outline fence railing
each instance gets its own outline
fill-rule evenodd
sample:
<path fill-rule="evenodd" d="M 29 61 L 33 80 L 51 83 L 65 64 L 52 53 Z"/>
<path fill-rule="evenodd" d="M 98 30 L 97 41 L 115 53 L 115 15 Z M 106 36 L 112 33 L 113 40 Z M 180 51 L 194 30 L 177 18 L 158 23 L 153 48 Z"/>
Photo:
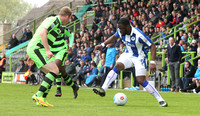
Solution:
<path fill-rule="evenodd" d="M 154 42 L 155 44 L 163 40 L 164 39 L 165 39 L 171 36 L 174 36 L 175 41 L 176 40 L 177 34 L 177 32 L 182 31 L 180 30 L 186 29 L 186 33 L 188 33 L 188 27 L 189 27 L 194 24 L 200 21 L 200 19 L 189 24 L 184 27 L 183 27 L 179 29 L 178 28 L 182 25 L 186 23 L 187 23 L 195 18 L 198 18 L 196 17 L 200 16 L 200 14 L 199 14 L 195 16 L 177 25 L 173 27 L 168 30 L 167 30 L 160 34 L 156 36 L 151 38 L 153 40 L 160 37 L 161 36 L 166 33 L 172 30 L 173 30 L 173 33 L 169 34 L 165 37 L 164 38 L 160 38 L 160 39 Z M 161 46 L 158 48 L 156 49 L 159 50 L 163 48 L 169 44 L 170 43 L 166 44 L 165 44 Z"/>
<path fill-rule="evenodd" d="M 190 61 L 193 66 L 194 64 L 194 62 L 193 61 L 198 58 L 200 58 L 200 56 L 196 56 L 195 58 L 195 53 L 197 52 L 192 51 L 190 52 L 182 52 L 182 54 L 186 54 L 180 59 L 188 58 L 186 57 L 190 57 L 190 59 L 186 61 Z M 162 68 L 165 64 L 165 60 L 166 52 L 156 52 L 157 57 L 158 55 L 162 55 L 162 62 L 161 60 L 162 64 Z M 169 66 L 167 63 L 167 82 L 169 86 L 170 84 L 170 73 Z M 186 63 L 184 62 L 180 64 L 180 77 L 183 77 L 183 72 L 184 74 L 183 69 L 183 65 Z M 152 60 L 151 59 L 151 52 L 148 52 L 148 61 Z M 162 76 L 166 75 L 165 74 L 165 72 L 162 72 Z M 148 72 L 149 70 L 148 74 L 151 75 L 150 70 L 149 68 Z M 150 66 L 150 61 L 149 64 Z"/>

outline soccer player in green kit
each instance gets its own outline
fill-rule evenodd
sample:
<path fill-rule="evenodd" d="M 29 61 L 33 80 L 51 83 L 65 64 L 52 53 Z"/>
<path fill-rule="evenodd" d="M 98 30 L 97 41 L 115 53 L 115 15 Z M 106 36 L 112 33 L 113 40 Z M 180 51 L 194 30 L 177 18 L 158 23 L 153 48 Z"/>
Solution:
<path fill-rule="evenodd" d="M 46 98 L 55 78 L 58 77 L 59 72 L 61 72 L 61 76 L 63 77 L 65 82 L 73 88 L 74 96 L 75 99 L 77 96 L 78 86 L 73 82 L 72 82 L 71 78 L 67 75 L 63 65 L 64 62 L 67 57 L 67 45 L 64 39 L 63 40 L 63 35 L 65 35 L 70 36 L 71 34 L 60 25 L 66 25 L 71 17 L 72 13 L 71 9 L 68 7 L 63 7 L 59 12 L 59 14 L 55 17 L 50 17 L 46 18 L 38 28 L 36 32 L 30 42 L 27 48 L 27 53 L 29 57 L 28 62 L 29 64 L 33 64 L 33 61 L 36 65 L 36 66 L 46 74 L 38 92 L 34 95 L 32 97 L 36 104 L 42 106 L 50 107 L 54 106 L 50 104 L 46 101 Z"/>

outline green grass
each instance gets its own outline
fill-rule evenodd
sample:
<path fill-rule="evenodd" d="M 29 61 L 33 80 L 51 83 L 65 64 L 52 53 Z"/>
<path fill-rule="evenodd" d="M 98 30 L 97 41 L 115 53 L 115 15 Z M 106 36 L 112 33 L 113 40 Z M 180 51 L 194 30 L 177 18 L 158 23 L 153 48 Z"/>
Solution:
<path fill-rule="evenodd" d="M 59 98 L 54 97 L 57 87 L 53 86 L 48 96 L 48 102 L 54 105 L 54 107 L 40 107 L 35 105 L 31 98 L 34 93 L 36 93 L 40 86 L 35 86 L 12 84 L 4 84 L 0 83 L 0 116 L 8 116 L 12 115 L 19 116 L 17 115 L 23 116 L 21 115 L 30 116 L 56 116 L 54 115 L 63 116 L 200 116 L 200 94 L 185 94 L 181 93 L 161 92 L 160 93 L 164 99 L 169 103 L 169 107 L 164 108 L 159 106 L 158 101 L 147 92 L 141 91 L 133 91 L 115 90 L 111 89 L 106 92 L 106 97 L 102 97 L 98 96 L 93 93 L 91 88 L 87 88 L 83 87 L 79 89 L 79 95 L 77 99 L 73 99 L 72 88 L 65 86 L 63 86 L 62 89 L 63 96 Z M 116 106 L 113 102 L 113 96 L 118 92 L 122 92 L 127 95 L 128 100 L 125 106 Z"/>

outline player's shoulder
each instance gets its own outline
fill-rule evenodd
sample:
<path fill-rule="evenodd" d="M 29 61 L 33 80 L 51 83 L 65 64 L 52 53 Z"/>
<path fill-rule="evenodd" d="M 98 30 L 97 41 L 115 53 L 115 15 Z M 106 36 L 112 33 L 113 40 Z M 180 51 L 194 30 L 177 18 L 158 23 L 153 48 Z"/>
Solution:
<path fill-rule="evenodd" d="M 48 17 L 44 20 L 47 22 L 54 22 L 56 19 L 56 17 Z"/>
<path fill-rule="evenodd" d="M 147 37 L 147 36 L 143 31 L 136 27 L 133 27 L 134 31 L 135 34 L 139 36 L 137 37 Z"/>

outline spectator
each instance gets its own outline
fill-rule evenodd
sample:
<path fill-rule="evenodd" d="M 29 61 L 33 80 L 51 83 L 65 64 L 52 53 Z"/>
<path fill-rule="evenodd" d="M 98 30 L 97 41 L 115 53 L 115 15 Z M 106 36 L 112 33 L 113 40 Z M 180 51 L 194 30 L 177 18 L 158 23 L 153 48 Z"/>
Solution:
<path fill-rule="evenodd" d="M 89 52 L 89 48 L 90 49 L 88 46 L 88 41 L 86 42 L 84 42 L 84 51 L 85 49 L 90 56 Z"/>
<path fill-rule="evenodd" d="M 76 43 L 73 43 L 72 48 L 72 53 L 74 57 L 77 57 L 78 53 L 78 48 L 76 47 Z"/>
<path fill-rule="evenodd" d="M 161 27 L 161 29 L 162 33 L 163 33 L 161 36 L 161 38 L 164 38 L 163 41 L 163 42 L 165 46 L 168 42 L 169 44 L 168 38 L 165 38 L 167 35 L 168 34 L 164 33 L 163 32 L 167 31 L 166 30 L 166 28 L 165 27 Z"/>
<path fill-rule="evenodd" d="M 103 35 L 100 29 L 97 29 L 97 30 L 94 36 L 97 41 L 97 44 L 101 42 L 102 39 L 101 39 Z"/>
<path fill-rule="evenodd" d="M 29 30 L 31 29 L 27 29 L 26 38 L 25 42 L 26 41 L 32 39 L 32 35 L 33 36 L 31 31 Z"/>
<path fill-rule="evenodd" d="M 103 14 L 102 13 L 99 7 L 97 5 L 95 13 L 95 17 L 96 17 L 99 22 L 100 20 L 100 16 L 101 18 Z"/>
<path fill-rule="evenodd" d="M 116 54 L 117 52 L 115 48 L 114 47 L 115 43 L 111 44 L 108 44 L 107 47 L 106 55 L 105 59 L 105 63 L 106 69 L 105 74 L 106 76 L 102 77 L 100 85 L 100 88 L 102 86 L 106 78 L 107 74 L 108 74 L 111 69 L 112 71 L 113 66 L 114 68 L 116 58 Z"/>
<path fill-rule="evenodd" d="M 185 62 L 184 73 L 184 77 L 181 77 L 182 86 L 181 89 L 185 89 L 189 84 L 190 83 L 192 83 L 192 79 L 194 76 L 196 69 L 195 70 L 194 65 L 193 67 L 189 61 L 187 61 Z"/>
<path fill-rule="evenodd" d="M 73 61 L 75 62 L 73 62 L 74 66 L 75 66 L 79 65 L 80 67 L 80 63 L 82 55 L 82 51 L 80 50 L 79 49 L 77 57 L 75 57 Z"/>
<path fill-rule="evenodd" d="M 5 49 L 10 49 L 18 45 L 19 42 L 15 35 L 16 34 L 12 34 L 11 39 L 9 42 L 8 47 Z"/>
<path fill-rule="evenodd" d="M 188 35 L 187 41 L 191 46 L 191 44 L 193 40 L 192 36 L 192 32 L 190 31 L 189 30 Z"/>
<path fill-rule="evenodd" d="M 176 22 L 176 11 L 172 11 L 172 14 L 173 18 L 171 23 L 174 27 L 177 23 Z"/>
<path fill-rule="evenodd" d="M 86 50 L 83 50 L 83 54 L 81 58 L 81 61 L 82 59 L 85 63 L 87 58 L 88 61 L 91 61 L 92 60 L 90 55 L 88 54 Z"/>
<path fill-rule="evenodd" d="M 99 85 L 99 87 L 102 79 L 103 77 L 104 79 L 106 75 L 105 71 L 106 71 L 105 61 L 106 60 L 101 58 L 101 62 L 100 60 L 101 64 L 102 65 L 96 68 L 99 70 L 99 71 L 98 75 L 96 77 L 98 82 L 100 82 Z"/>
<path fill-rule="evenodd" d="M 180 40 L 183 40 L 180 38 L 182 38 L 184 31 L 182 30 L 180 31 L 179 32 L 179 33 L 176 38 L 176 44 L 179 44 Z M 181 46 L 181 45 L 180 44 L 180 46 Z"/>
<path fill-rule="evenodd" d="M 181 36 L 181 40 L 184 40 L 184 42 L 188 42 L 187 41 L 188 38 L 187 33 L 184 33 L 182 37 Z"/>
<path fill-rule="evenodd" d="M 117 23 L 118 21 L 115 15 L 112 15 L 111 18 L 110 22 L 114 25 L 115 29 L 117 27 Z"/>
<path fill-rule="evenodd" d="M 93 21 L 92 28 L 90 28 L 94 31 L 96 31 L 98 29 L 97 20 L 98 19 L 94 19 Z"/>
<path fill-rule="evenodd" d="M 80 67 L 81 67 L 79 71 L 78 70 L 76 77 L 75 75 L 74 80 L 78 80 L 79 82 L 79 86 L 82 86 L 82 83 L 81 85 L 82 81 L 86 81 L 85 80 L 87 77 L 87 73 L 90 72 L 89 65 L 84 63 L 84 62 L 82 59 L 80 62 Z M 86 82 L 82 82 L 84 83 Z M 87 61 L 87 63 L 88 63 L 88 62 Z"/>
<path fill-rule="evenodd" d="M 76 74 L 76 70 L 75 67 L 72 62 L 72 59 L 69 60 L 68 58 L 65 62 L 65 67 L 66 73 L 70 75 L 72 77 Z"/>
<path fill-rule="evenodd" d="M 26 39 L 27 29 L 25 28 L 24 27 L 22 33 L 22 37 L 19 42 L 20 43 L 22 43 L 26 41 Z"/>
<path fill-rule="evenodd" d="M 89 87 L 92 86 L 95 80 L 97 75 L 98 75 L 98 71 L 96 63 L 93 61 L 91 64 L 92 71 L 91 72 L 88 77 L 87 77 L 85 82 L 85 86 Z"/>
<path fill-rule="evenodd" d="M 102 31 L 106 25 L 106 22 L 103 16 L 102 18 L 101 16 L 100 21 L 98 24 L 98 29 L 99 27 Z"/>
<path fill-rule="evenodd" d="M 6 67 L 6 57 L 5 53 L 1 53 L 0 67 L 0 80 L 1 80 L 2 76 L 2 72 L 5 71 Z M 1 81 L 0 81 L 0 82 L 1 82 Z"/>
<path fill-rule="evenodd" d="M 77 51 L 80 51 L 81 50 L 81 46 L 80 42 L 78 42 L 76 43 Z"/>
<path fill-rule="evenodd" d="M 169 40 L 169 45 L 167 47 L 168 60 L 169 64 L 170 74 L 172 82 L 171 87 L 171 91 L 174 92 L 172 91 L 178 92 L 180 87 L 180 79 L 179 74 L 181 59 L 181 55 L 182 57 L 181 53 L 180 46 L 179 47 L 176 43 L 175 45 L 175 41 L 173 37 L 170 37 Z"/>
<path fill-rule="evenodd" d="M 94 61 L 97 65 L 99 62 L 99 57 L 95 55 L 97 54 L 94 52 L 92 52 L 91 55 L 92 61 Z"/>
<path fill-rule="evenodd" d="M 198 48 L 197 44 L 197 40 L 192 40 L 191 45 L 191 51 L 194 51 L 195 53 L 194 57 L 195 56 L 197 55 L 197 48 Z M 197 65 L 196 64 L 196 66 L 197 66 Z"/>
<path fill-rule="evenodd" d="M 67 59 L 72 59 L 76 56 L 72 53 L 72 48 L 69 48 L 68 51 L 68 55 Z"/>
<path fill-rule="evenodd" d="M 31 85 L 35 85 L 39 84 L 33 72 L 37 72 L 38 70 L 35 64 L 34 64 L 29 67 L 30 71 L 30 72 L 27 78 L 26 83 L 27 85 L 29 82 L 29 81 L 33 82 L 29 84 Z"/>
<path fill-rule="evenodd" d="M 189 90 L 194 89 L 193 93 L 194 92 L 195 93 L 199 93 L 200 91 L 200 85 L 199 87 L 200 83 L 200 60 L 198 60 L 198 66 L 194 76 L 194 78 L 192 78 L 193 83 L 185 88 L 186 89 L 181 89 L 181 92 L 187 92 Z"/>
<path fill-rule="evenodd" d="M 156 27 L 158 27 L 165 26 L 164 22 L 161 17 L 160 19 L 159 17 L 158 22 L 156 25 Z"/>
<path fill-rule="evenodd" d="M 26 72 L 28 69 L 24 62 L 24 60 L 20 60 L 19 62 L 19 66 L 16 71 L 16 73 L 21 72 Z"/>
<path fill-rule="evenodd" d="M 93 41 L 90 41 L 89 44 L 89 48 L 88 46 L 89 50 L 88 48 L 88 54 L 91 54 L 92 53 L 94 49 L 94 45 Z"/>

